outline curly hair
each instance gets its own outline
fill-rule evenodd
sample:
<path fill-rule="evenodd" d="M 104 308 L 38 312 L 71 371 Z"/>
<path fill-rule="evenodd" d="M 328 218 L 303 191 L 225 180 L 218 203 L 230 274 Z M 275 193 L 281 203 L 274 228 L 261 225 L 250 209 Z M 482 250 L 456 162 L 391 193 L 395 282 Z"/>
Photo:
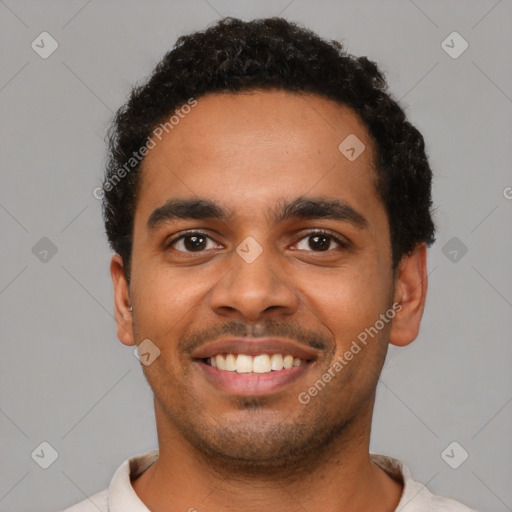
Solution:
<path fill-rule="evenodd" d="M 432 174 L 425 151 L 424 137 L 406 118 L 404 111 L 392 97 L 383 74 L 374 62 L 365 57 L 356 57 L 347 53 L 340 42 L 326 40 L 296 23 L 277 17 L 248 21 L 227 17 L 205 30 L 179 37 L 172 50 L 165 54 L 144 84 L 134 87 L 127 101 L 116 113 L 108 133 L 109 153 L 102 187 L 103 203 L 103 217 L 110 247 L 122 257 L 126 276 L 129 281 L 135 211 L 141 163 L 133 157 L 145 144 L 153 130 L 173 112 L 194 98 L 213 92 L 232 93 L 253 90 L 280 90 L 320 95 L 352 109 L 364 123 L 375 144 L 376 189 L 385 207 L 389 221 L 393 272 L 403 256 L 408 254 L 421 242 L 431 245 L 435 240 L 435 229 L 431 214 L 431 186 Z M 129 162 L 135 161 L 121 179 L 119 172 Z"/>

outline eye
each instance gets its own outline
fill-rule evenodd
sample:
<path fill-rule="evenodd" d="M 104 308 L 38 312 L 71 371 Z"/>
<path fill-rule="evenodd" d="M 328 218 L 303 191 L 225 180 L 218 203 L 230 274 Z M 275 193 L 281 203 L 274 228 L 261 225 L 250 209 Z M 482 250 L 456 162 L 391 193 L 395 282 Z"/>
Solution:
<path fill-rule="evenodd" d="M 301 250 L 311 250 L 317 252 L 328 252 L 333 242 L 342 248 L 348 248 L 348 243 L 344 241 L 339 237 L 328 231 L 321 230 L 319 231 L 312 232 L 301 239 L 297 246 Z M 310 242 L 305 242 L 308 238 Z M 303 247 L 300 247 L 301 243 Z"/>
<path fill-rule="evenodd" d="M 209 236 L 202 232 L 198 231 L 188 231 L 190 232 L 183 233 L 177 237 L 169 241 L 166 248 L 173 248 L 180 252 L 188 252 L 192 253 L 203 252 L 204 250 L 217 248 L 216 243 Z M 208 242 L 212 242 L 209 247 Z"/>

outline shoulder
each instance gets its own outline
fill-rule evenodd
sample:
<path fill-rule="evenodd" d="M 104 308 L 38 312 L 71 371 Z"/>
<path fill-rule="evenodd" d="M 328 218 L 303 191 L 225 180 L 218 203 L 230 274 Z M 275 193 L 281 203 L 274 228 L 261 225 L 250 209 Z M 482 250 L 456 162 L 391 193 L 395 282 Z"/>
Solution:
<path fill-rule="evenodd" d="M 408 495 L 403 504 L 403 508 L 397 508 L 403 512 L 476 512 L 476 511 L 457 501 L 447 497 L 435 495 L 428 490 L 423 484 L 410 480 L 409 483 Z"/>
<path fill-rule="evenodd" d="M 110 509 L 118 511 L 137 510 L 147 510 L 136 494 L 131 484 L 131 480 L 136 478 L 158 459 L 158 449 L 136 455 L 124 461 L 115 472 L 108 488 L 62 511 L 63 512 L 109 512 Z"/>
<path fill-rule="evenodd" d="M 375 454 L 371 454 L 371 459 L 393 478 L 403 483 L 403 490 L 401 498 L 396 511 L 403 512 L 477 512 L 463 504 L 453 499 L 441 496 L 435 495 L 424 485 L 414 480 L 407 466 L 400 460 L 387 456 Z"/>
<path fill-rule="evenodd" d="M 108 488 L 64 510 L 63 512 L 108 512 Z"/>

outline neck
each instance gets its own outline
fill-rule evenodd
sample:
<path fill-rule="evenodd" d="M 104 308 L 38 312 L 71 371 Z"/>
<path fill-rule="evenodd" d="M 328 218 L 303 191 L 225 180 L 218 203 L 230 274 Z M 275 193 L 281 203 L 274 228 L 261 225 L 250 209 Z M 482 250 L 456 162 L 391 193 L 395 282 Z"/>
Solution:
<path fill-rule="evenodd" d="M 274 512 L 287 512 L 298 510 L 317 510 L 321 509 L 357 512 L 371 510 L 382 512 L 394 511 L 400 499 L 403 486 L 394 480 L 371 460 L 369 454 L 369 443 L 372 406 L 369 411 L 349 424 L 330 444 L 322 453 L 294 465 L 288 464 L 285 472 L 274 466 L 268 471 L 244 470 L 240 463 L 234 465 L 202 455 L 185 441 L 181 435 L 172 428 L 159 408 L 155 407 L 157 419 L 159 444 L 159 459 L 137 479 L 132 482 L 132 486 L 139 497 L 152 512 L 163 512 L 170 509 L 206 512 L 217 512 L 227 510 L 261 511 L 263 505 L 271 505 Z"/>

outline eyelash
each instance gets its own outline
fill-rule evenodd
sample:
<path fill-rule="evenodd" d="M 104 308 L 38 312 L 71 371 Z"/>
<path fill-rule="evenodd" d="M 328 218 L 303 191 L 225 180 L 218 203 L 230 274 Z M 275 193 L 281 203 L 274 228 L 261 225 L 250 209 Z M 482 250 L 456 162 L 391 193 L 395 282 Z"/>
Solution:
<path fill-rule="evenodd" d="M 343 249 L 347 249 L 349 245 L 346 241 L 340 238 L 340 237 L 329 230 L 319 229 L 310 232 L 300 238 L 299 242 L 303 240 L 316 235 L 327 236 L 333 240 Z M 200 236 L 208 238 L 214 241 L 209 235 L 201 231 L 192 230 L 190 231 L 186 231 L 182 233 L 178 236 L 168 241 L 165 246 L 165 249 L 169 249 L 177 242 L 182 239 L 193 236 Z M 177 251 L 186 254 L 194 254 L 194 251 Z M 331 252 L 334 250 L 330 249 L 326 251 L 310 251 L 317 253 L 327 252 Z M 200 251 L 196 254 L 200 254 L 205 251 Z"/>

